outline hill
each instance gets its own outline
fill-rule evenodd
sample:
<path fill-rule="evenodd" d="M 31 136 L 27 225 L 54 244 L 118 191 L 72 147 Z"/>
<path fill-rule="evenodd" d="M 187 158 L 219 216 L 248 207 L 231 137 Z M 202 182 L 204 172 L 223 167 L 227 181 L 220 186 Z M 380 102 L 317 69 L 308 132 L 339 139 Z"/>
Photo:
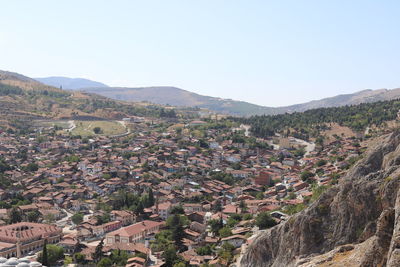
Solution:
<path fill-rule="evenodd" d="M 243 101 L 238 101 L 230 99 L 225 99 L 201 95 L 178 88 L 174 87 L 148 87 L 136 88 L 114 87 L 92 87 L 81 89 L 84 91 L 99 94 L 113 99 L 130 101 L 135 102 L 139 102 L 143 101 L 165 105 L 193 107 L 205 108 L 218 113 L 222 113 L 237 116 L 266 115 L 273 115 L 287 113 L 300 112 L 312 109 L 331 107 L 336 107 L 348 105 L 356 105 L 362 103 L 368 103 L 386 100 L 390 100 L 400 98 L 400 89 L 386 90 L 388 89 L 372 90 L 365 90 L 351 94 L 345 94 L 319 100 L 311 101 L 306 103 L 280 107 L 269 107 L 257 105 Z"/>
<path fill-rule="evenodd" d="M 167 110 L 161 106 L 138 103 L 131 103 L 109 99 L 105 97 L 88 93 L 65 91 L 54 87 L 43 84 L 31 78 L 16 73 L 4 71 L 0 71 L 0 130 L 9 128 L 16 129 L 27 129 L 34 120 L 61 119 L 83 119 L 102 120 L 109 119 L 114 120 L 129 116 L 176 117 L 175 110 Z"/>
<path fill-rule="evenodd" d="M 112 87 L 83 88 L 82 91 L 94 93 L 114 99 L 136 102 L 143 102 L 141 101 L 165 105 L 169 105 L 183 107 L 195 107 L 204 108 L 219 113 L 241 116 L 245 116 L 255 114 L 274 113 L 274 109 L 257 105 L 242 101 L 237 101 L 228 99 L 224 99 L 196 94 L 176 87 L 150 87 L 134 88 Z"/>
<path fill-rule="evenodd" d="M 89 87 L 107 87 L 107 85 L 102 83 L 82 78 L 72 78 L 57 76 L 53 76 L 55 77 L 36 78 L 34 79 L 44 84 L 52 86 L 59 88 L 62 87 L 62 89 L 72 90 L 76 90 Z"/>

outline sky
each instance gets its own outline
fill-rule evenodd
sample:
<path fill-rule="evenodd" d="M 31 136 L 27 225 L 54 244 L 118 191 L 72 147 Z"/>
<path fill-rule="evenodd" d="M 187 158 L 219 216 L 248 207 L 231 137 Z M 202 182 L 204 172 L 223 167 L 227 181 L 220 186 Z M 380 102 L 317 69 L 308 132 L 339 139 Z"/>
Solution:
<path fill-rule="evenodd" d="M 0 19 L 0 69 L 17 72 L 30 77 L 60 76 L 89 78 L 113 86 L 174 86 L 201 94 L 250 102 L 267 106 L 283 106 L 365 89 L 400 88 L 400 1 L 394 0 L 326 0 L 274 0 L 157 0 L 112 0 L 56 0 L 14 0 L 1 2 Z"/>

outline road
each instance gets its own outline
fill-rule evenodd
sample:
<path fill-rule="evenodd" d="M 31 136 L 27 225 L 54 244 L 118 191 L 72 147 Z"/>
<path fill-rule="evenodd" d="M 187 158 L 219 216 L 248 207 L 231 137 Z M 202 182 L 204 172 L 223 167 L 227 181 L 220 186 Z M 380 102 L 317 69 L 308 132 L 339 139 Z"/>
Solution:
<path fill-rule="evenodd" d="M 76 127 L 75 121 L 71 120 L 68 121 L 68 122 L 70 126 L 71 127 L 65 130 L 68 132 L 72 132 Z"/>
<path fill-rule="evenodd" d="M 126 136 L 130 134 L 131 133 L 131 129 L 127 126 L 125 121 L 116 121 L 119 123 L 123 126 L 125 127 L 126 131 L 125 133 L 115 135 L 109 136 L 113 138 L 114 138 Z"/>

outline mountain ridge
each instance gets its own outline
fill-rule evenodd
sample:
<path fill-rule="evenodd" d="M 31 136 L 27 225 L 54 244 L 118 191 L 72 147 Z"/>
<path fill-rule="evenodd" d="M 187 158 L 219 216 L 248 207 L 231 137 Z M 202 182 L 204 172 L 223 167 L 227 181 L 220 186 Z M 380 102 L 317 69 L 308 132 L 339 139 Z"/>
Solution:
<path fill-rule="evenodd" d="M 139 87 L 135 88 L 123 87 L 113 87 L 101 88 L 97 87 L 89 88 L 83 88 L 82 90 L 87 92 L 96 93 L 110 98 L 135 102 L 150 102 L 158 104 L 177 106 L 183 106 L 207 108 L 213 111 L 227 114 L 237 116 L 266 115 L 274 115 L 286 113 L 301 112 L 312 109 L 318 108 L 335 107 L 349 105 L 354 105 L 385 100 L 390 100 L 400 98 L 400 89 L 378 89 L 376 90 L 368 89 L 349 94 L 342 94 L 335 96 L 318 100 L 314 100 L 304 103 L 280 107 L 272 107 L 262 106 L 242 101 L 201 95 L 182 89 L 175 87 L 159 86 L 157 87 Z"/>
<path fill-rule="evenodd" d="M 208 96 L 195 93 L 187 90 L 172 86 L 129 87 L 90 86 L 85 87 L 73 88 L 70 90 L 77 90 L 101 95 L 113 99 L 134 102 L 148 102 L 156 104 L 167 105 L 182 107 L 196 107 L 208 109 L 214 112 L 235 116 L 270 115 L 274 115 L 287 113 L 302 112 L 307 110 L 319 108 L 336 107 L 396 99 L 400 97 L 400 88 L 390 89 L 366 89 L 352 93 L 339 95 L 292 105 L 277 107 L 271 107 L 259 105 L 243 101 L 217 97 Z M 43 83 L 47 84 L 50 82 L 45 78 L 41 78 Z M 103 84 L 98 82 L 87 80 L 94 84 Z M 63 85 L 63 89 L 70 89 L 65 87 Z"/>
<path fill-rule="evenodd" d="M 34 78 L 35 80 L 48 85 L 69 90 L 78 90 L 82 88 L 91 87 L 109 87 L 106 84 L 88 79 L 84 78 L 72 78 L 61 76 L 50 76 L 52 77 Z"/>

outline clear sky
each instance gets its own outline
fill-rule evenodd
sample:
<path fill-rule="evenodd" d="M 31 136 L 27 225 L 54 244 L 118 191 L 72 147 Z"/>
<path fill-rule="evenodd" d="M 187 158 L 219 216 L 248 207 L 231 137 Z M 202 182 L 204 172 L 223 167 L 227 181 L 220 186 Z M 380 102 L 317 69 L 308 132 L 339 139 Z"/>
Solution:
<path fill-rule="evenodd" d="M 393 88 L 400 87 L 400 1 L 377 0 L 278 0 L 274 1 L 262 0 L 158 0 L 125 0 L 82 0 L 78 1 L 68 0 L 14 0 L 0 2 L 0 69 L 14 71 L 32 77 L 60 76 L 89 78 L 114 86 L 145 86 L 164 85 L 175 86 L 202 94 L 247 101 L 268 106 L 282 106 L 365 89 Z"/>

